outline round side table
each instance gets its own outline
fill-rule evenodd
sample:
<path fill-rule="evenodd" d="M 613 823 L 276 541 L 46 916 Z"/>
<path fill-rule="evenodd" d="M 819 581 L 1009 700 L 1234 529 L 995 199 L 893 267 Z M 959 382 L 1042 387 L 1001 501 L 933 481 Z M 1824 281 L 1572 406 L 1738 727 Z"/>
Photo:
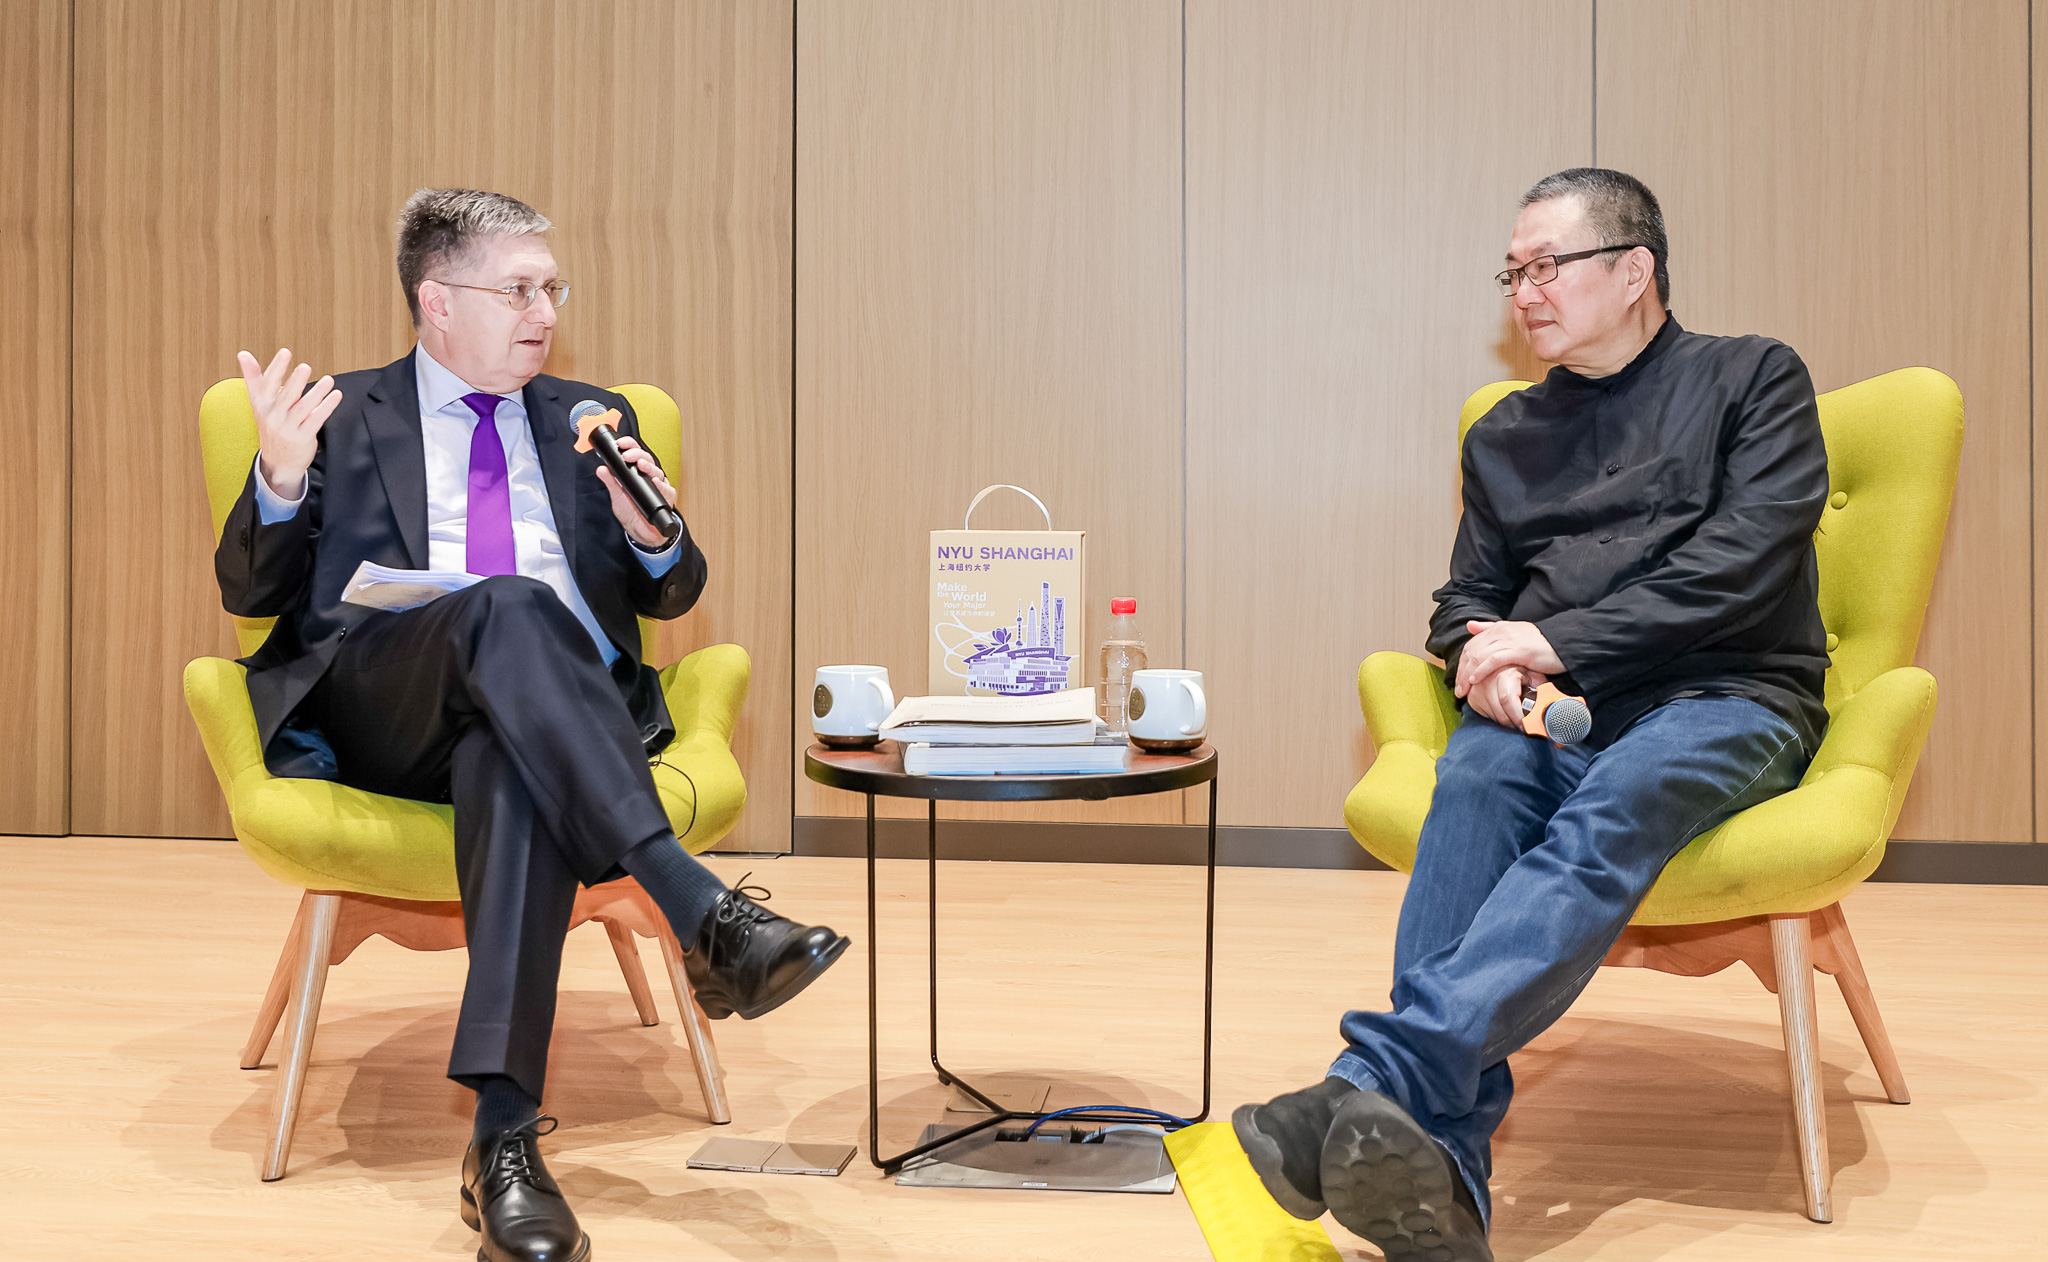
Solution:
<path fill-rule="evenodd" d="M 805 753 L 805 774 L 817 783 L 865 794 L 868 921 L 870 1160 L 887 1175 L 897 1173 L 905 1163 L 967 1135 L 1010 1121 L 1039 1119 L 1045 1113 L 1008 1110 L 943 1065 L 939 1055 L 937 993 L 937 803 L 941 801 L 1097 801 L 1210 785 L 1207 829 L 1201 1110 L 1189 1121 L 1203 1121 L 1211 1108 L 1218 755 L 1208 744 L 1182 755 L 1155 755 L 1133 750 L 1124 771 L 1100 774 L 969 776 L 912 775 L 904 770 L 900 744 L 886 740 L 871 750 L 838 750 L 814 743 Z M 886 1158 L 880 1153 L 877 992 L 876 829 L 875 800 L 880 795 L 928 801 L 927 837 L 930 1060 L 940 1082 L 960 1089 L 992 1112 L 990 1117 Z M 1117 1115 L 1066 1114 L 1071 1120 L 1106 1122 L 1129 1120 Z"/>

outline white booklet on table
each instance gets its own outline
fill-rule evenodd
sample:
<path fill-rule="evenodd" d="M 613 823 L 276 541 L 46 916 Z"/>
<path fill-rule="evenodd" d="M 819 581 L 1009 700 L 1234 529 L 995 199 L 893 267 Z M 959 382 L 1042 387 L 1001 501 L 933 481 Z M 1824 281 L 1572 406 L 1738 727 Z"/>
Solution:
<path fill-rule="evenodd" d="M 1008 775 L 1102 774 L 1126 771 L 1129 746 L 1121 735 L 1099 737 L 1091 744 L 1057 745 L 1009 745 L 909 743 L 904 747 L 905 772 L 915 775 Z"/>
<path fill-rule="evenodd" d="M 904 698 L 881 724 L 881 735 L 907 743 L 1017 745 L 1088 745 L 1096 739 L 1095 689 L 1079 688 L 1035 696 L 940 696 Z"/>
<path fill-rule="evenodd" d="M 358 566 L 341 595 L 344 602 L 375 609 L 397 611 L 421 606 L 451 592 L 458 591 L 481 581 L 483 577 L 465 572 L 397 569 L 365 561 Z"/>

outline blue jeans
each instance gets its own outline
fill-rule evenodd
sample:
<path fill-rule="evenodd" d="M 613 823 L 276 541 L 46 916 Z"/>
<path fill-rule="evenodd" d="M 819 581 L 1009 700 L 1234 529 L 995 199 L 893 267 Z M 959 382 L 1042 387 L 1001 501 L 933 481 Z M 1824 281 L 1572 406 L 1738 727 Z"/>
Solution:
<path fill-rule="evenodd" d="M 1490 1224 L 1491 1136 L 1506 1113 L 1513 1087 L 1506 1058 L 1556 1021 L 1583 990 L 1666 864 L 1691 840 L 1745 808 L 1795 787 L 1809 759 L 1790 724 L 1754 701 L 1712 696 L 1672 701 L 1647 714 L 1605 751 L 1555 747 L 1468 712 L 1437 764 L 1438 779 L 1396 932 L 1392 1012 L 1350 1011 L 1339 1026 L 1349 1045 L 1328 1073 L 1393 1098 L 1450 1152 Z"/>

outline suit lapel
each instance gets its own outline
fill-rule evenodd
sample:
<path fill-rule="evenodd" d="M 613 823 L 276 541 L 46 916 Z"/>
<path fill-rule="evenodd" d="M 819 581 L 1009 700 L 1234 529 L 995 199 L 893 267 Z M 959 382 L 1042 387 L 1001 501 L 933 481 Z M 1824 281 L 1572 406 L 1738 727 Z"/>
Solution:
<path fill-rule="evenodd" d="M 577 560 L 578 479 L 579 464 L 567 418 L 567 405 L 562 402 L 551 378 L 537 378 L 526 386 L 522 396 L 559 538 L 573 577 Z"/>
<path fill-rule="evenodd" d="M 365 399 L 364 418 L 380 475 L 412 568 L 427 569 L 427 503 L 423 437 L 413 356 L 409 354 L 385 368 Z"/>

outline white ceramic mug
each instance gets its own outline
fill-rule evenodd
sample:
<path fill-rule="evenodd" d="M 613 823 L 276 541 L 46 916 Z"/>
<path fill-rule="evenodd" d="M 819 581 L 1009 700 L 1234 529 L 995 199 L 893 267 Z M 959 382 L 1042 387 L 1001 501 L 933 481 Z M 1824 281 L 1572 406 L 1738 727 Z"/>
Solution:
<path fill-rule="evenodd" d="M 1132 673 L 1128 705 L 1130 742 L 1141 748 L 1153 750 L 1187 750 L 1200 745 L 1206 733 L 1207 709 L 1200 671 L 1176 669 L 1146 669 Z"/>
<path fill-rule="evenodd" d="M 878 729 L 896 705 L 885 667 L 863 665 L 818 667 L 813 696 L 813 730 L 823 743 L 835 747 L 870 747 L 879 741 Z"/>

